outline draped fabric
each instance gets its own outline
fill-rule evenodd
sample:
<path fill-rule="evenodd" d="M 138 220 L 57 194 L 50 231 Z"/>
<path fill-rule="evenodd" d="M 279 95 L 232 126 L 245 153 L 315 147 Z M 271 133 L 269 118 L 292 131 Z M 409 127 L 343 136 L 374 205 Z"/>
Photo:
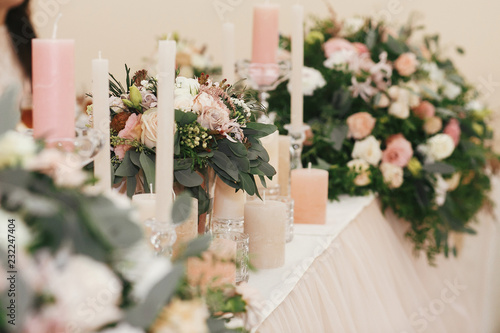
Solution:
<path fill-rule="evenodd" d="M 499 238 L 498 226 L 493 215 L 484 210 L 478 214 L 477 236 L 465 236 L 458 258 L 437 257 L 436 267 L 430 267 L 425 256 L 415 257 L 411 244 L 404 236 L 408 224 L 400 221 L 391 213 L 383 214 L 377 201 L 373 200 L 331 243 L 315 260 L 284 299 L 264 321 L 257 332 L 295 332 L 299 333 L 340 332 L 374 333 L 446 332 L 452 333 L 499 332 L 499 319 L 492 310 L 499 284 L 493 269 L 494 258 L 499 249 L 495 248 Z M 497 186 L 491 196 L 500 204 L 500 182 L 496 179 Z M 500 208 L 496 207 L 496 214 L 500 217 Z"/>

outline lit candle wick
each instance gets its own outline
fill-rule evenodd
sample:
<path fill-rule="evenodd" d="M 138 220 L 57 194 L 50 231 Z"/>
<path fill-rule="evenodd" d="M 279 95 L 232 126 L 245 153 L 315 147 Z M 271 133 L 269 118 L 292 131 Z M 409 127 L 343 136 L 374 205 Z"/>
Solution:
<path fill-rule="evenodd" d="M 58 26 L 59 21 L 62 16 L 62 12 L 61 14 L 60 12 L 56 19 L 54 23 L 52 38 L 52 39 L 56 39 L 57 34 Z"/>
<path fill-rule="evenodd" d="M 312 167 L 312 162 L 309 162 L 308 165 L 308 170 L 311 171 Z"/>
<path fill-rule="evenodd" d="M 150 193 L 153 194 L 153 185 L 151 182 L 149 185 Z"/>

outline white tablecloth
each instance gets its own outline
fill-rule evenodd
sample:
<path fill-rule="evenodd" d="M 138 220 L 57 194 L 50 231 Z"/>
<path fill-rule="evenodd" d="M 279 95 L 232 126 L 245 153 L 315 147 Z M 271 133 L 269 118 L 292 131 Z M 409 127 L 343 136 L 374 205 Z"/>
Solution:
<path fill-rule="evenodd" d="M 416 258 L 412 251 L 412 244 L 404 236 L 408 224 L 397 219 L 390 213 L 383 215 L 376 199 L 372 196 L 359 198 L 344 197 L 341 201 L 328 205 L 328 223 L 324 226 L 297 225 L 295 239 L 287 245 L 286 262 L 283 268 L 272 270 L 263 270 L 251 275 L 249 284 L 259 290 L 263 296 L 261 315 L 262 322 L 257 332 L 317 333 L 322 332 L 398 332 L 448 332 L 453 333 L 500 332 L 498 316 L 499 312 L 493 312 L 494 294 L 498 295 L 498 279 L 494 277 L 495 246 L 499 239 L 498 227 L 492 215 L 482 211 L 478 216 L 477 235 L 464 238 L 462 250 L 458 258 L 437 257 L 437 267 L 430 267 L 424 255 Z M 500 205 L 500 181 L 494 178 L 495 189 L 491 196 Z M 497 204 L 496 213 L 500 217 L 500 210 Z"/>

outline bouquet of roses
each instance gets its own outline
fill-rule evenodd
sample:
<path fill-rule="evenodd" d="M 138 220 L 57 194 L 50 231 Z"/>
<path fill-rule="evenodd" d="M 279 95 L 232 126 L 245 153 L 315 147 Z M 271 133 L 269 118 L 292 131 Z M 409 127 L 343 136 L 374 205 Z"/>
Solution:
<path fill-rule="evenodd" d="M 261 144 L 259 138 L 269 135 L 276 130 L 275 126 L 254 122 L 256 113 L 263 111 L 261 106 L 247 90 L 228 84 L 224 81 L 215 83 L 210 80 L 208 76 L 202 75 L 198 80 L 177 76 L 175 86 L 175 155 L 174 176 L 177 184 L 188 190 L 199 200 L 201 214 L 207 211 L 209 195 L 206 187 L 207 170 L 211 170 L 227 184 L 237 190 L 244 190 L 250 195 L 258 194 L 255 176 L 259 176 L 264 185 L 266 177 L 270 179 L 276 172 L 269 163 L 269 156 Z M 119 183 L 126 179 L 127 191 L 130 196 L 136 192 L 137 177 L 145 191 L 149 193 L 149 184 L 154 183 L 155 167 L 155 152 L 157 132 L 157 80 L 144 70 L 136 72 L 131 79 L 127 68 L 126 88 L 113 77 L 110 82 L 111 144 L 113 148 L 114 182 Z"/>
<path fill-rule="evenodd" d="M 437 252 L 457 251 L 448 241 L 449 232 L 475 233 L 469 223 L 487 198 L 490 182 L 486 169 L 489 158 L 497 159 L 488 145 L 492 133 L 486 122 L 488 111 L 477 101 L 478 93 L 460 74 L 451 60 L 444 57 L 439 46 L 439 36 L 431 36 L 416 44 L 410 38 L 416 28 L 410 23 L 397 32 L 382 23 L 369 19 L 355 18 L 340 23 L 333 14 L 331 19 L 317 20 L 305 38 L 305 67 L 303 75 L 304 116 L 314 132 L 305 143 L 303 163 L 311 162 L 330 171 L 329 196 L 334 200 L 341 194 L 358 195 L 373 191 L 378 193 L 384 207 L 391 207 L 398 216 L 412 223 L 408 235 L 414 241 L 416 250 L 425 250 L 430 260 Z M 270 109 L 277 112 L 279 123 L 287 123 L 289 116 L 289 94 L 285 83 L 270 95 Z M 282 38 L 282 46 L 286 50 L 290 44 L 289 38 Z"/>

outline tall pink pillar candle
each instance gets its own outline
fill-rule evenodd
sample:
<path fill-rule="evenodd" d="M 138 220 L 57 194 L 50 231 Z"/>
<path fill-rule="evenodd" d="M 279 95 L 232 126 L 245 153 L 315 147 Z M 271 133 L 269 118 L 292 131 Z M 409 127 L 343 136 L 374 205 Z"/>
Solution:
<path fill-rule="evenodd" d="M 75 136 L 75 103 L 76 99 L 75 86 L 74 63 L 75 63 L 74 40 L 50 39 L 32 39 L 33 56 L 32 54 L 33 75 L 33 129 L 35 138 L 55 139 L 72 138 Z"/>
<path fill-rule="evenodd" d="M 264 201 L 258 200 L 255 200 L 245 203 L 244 232 L 249 235 L 249 255 L 252 265 L 259 269 L 266 269 L 277 268 L 283 266 L 285 262 L 286 229 L 287 209 L 285 203 L 269 200 Z"/>
<path fill-rule="evenodd" d="M 254 5 L 253 24 L 253 38 L 252 59 L 252 63 L 259 63 L 263 64 L 272 63 L 276 63 L 277 59 L 276 56 L 278 48 L 279 38 L 279 34 L 278 30 L 279 26 L 279 5 L 266 3 L 266 4 Z"/>
<path fill-rule="evenodd" d="M 294 210 L 294 223 L 309 224 L 326 224 L 326 213 L 328 198 L 328 172 L 325 170 L 306 168 L 308 169 L 296 169 L 291 171 L 291 195 L 295 203 Z"/>

